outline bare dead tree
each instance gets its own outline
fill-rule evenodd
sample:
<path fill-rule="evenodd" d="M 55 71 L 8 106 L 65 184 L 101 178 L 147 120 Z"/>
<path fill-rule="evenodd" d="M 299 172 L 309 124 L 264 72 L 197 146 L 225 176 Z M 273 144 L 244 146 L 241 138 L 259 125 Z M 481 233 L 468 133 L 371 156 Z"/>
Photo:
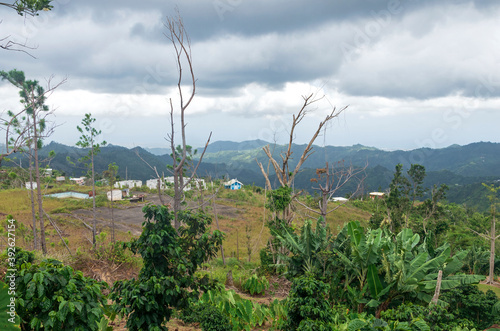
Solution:
<path fill-rule="evenodd" d="M 341 161 L 331 166 L 326 162 L 325 168 L 316 169 L 317 178 L 312 178 L 311 181 L 318 183 L 318 186 L 312 188 L 320 191 L 320 199 L 318 203 L 319 210 L 311 207 L 296 199 L 297 202 L 311 212 L 318 214 L 322 217 L 321 225 L 326 228 L 326 216 L 343 205 L 349 200 L 344 201 L 332 208 L 328 209 L 328 203 L 337 192 L 349 182 L 357 182 L 356 188 L 350 195 L 349 199 L 357 195 L 360 191 L 363 183 L 366 176 L 365 171 L 367 167 L 367 163 L 363 168 L 355 168 L 352 164 L 348 166 L 344 166 L 344 161 Z"/>
<path fill-rule="evenodd" d="M 36 47 L 30 46 L 26 42 L 22 43 L 17 42 L 10 39 L 11 36 L 5 36 L 7 37 L 0 38 L 0 49 L 11 51 L 20 52 L 24 53 L 28 55 L 33 58 L 37 58 L 27 51 L 36 49 Z"/>
<path fill-rule="evenodd" d="M 285 152 L 280 153 L 281 162 L 278 162 L 274 157 L 268 144 L 263 150 L 269 159 L 273 167 L 279 182 L 282 187 L 292 187 L 294 179 L 297 174 L 304 163 L 313 152 L 313 145 L 317 137 L 328 122 L 337 117 L 348 107 L 346 106 L 340 109 L 333 107 L 332 109 L 318 125 L 317 129 L 313 134 L 306 147 L 300 157 L 296 165 L 292 170 L 289 162 L 292 158 L 292 147 L 295 136 L 295 130 L 300 123 L 310 111 L 310 106 L 324 98 L 322 97 L 317 98 L 315 94 L 311 94 L 307 96 L 302 96 L 303 100 L 303 103 L 298 113 L 293 115 L 292 122 L 287 149 Z M 290 206 L 284 213 L 285 220 L 290 224 L 293 219 L 293 214 Z M 266 181 L 266 186 L 271 186 L 268 174 L 264 170 L 264 168 L 260 162 L 257 162 Z M 295 200 L 296 195 L 295 193 L 291 200 Z"/>
<path fill-rule="evenodd" d="M 489 269 L 489 273 L 488 277 L 486 281 L 487 284 L 494 284 L 495 282 L 494 278 L 495 258 L 495 246 L 496 240 L 500 238 L 500 234 L 497 235 L 496 230 L 496 210 L 499 200 L 497 196 L 497 192 L 500 191 L 500 186 L 496 187 L 495 188 L 494 184 L 488 185 L 483 182 L 483 186 L 489 191 L 488 198 L 491 203 L 490 210 L 491 214 L 490 231 L 485 234 L 481 233 L 469 228 L 469 230 L 490 241 L 490 250 Z"/>
<path fill-rule="evenodd" d="M 174 218 L 174 226 L 177 230 L 180 226 L 180 221 L 178 217 L 178 213 L 181 209 L 182 203 L 184 199 L 184 190 L 192 181 L 201 162 L 211 137 L 211 132 L 208 138 L 200 157 L 190 176 L 185 180 L 183 172 L 184 165 L 187 159 L 187 151 L 186 134 L 185 129 L 187 124 L 185 121 L 185 113 L 194 98 L 196 90 L 196 82 L 192 59 L 190 41 L 182 20 L 178 12 L 176 17 L 168 17 L 165 24 L 168 32 L 164 34 L 174 47 L 177 69 L 179 74 L 177 84 L 177 90 L 179 98 L 180 125 L 181 145 L 182 153 L 178 154 L 175 147 L 175 138 L 174 107 L 172 98 L 169 99 L 170 109 L 171 130 L 166 139 L 170 144 L 173 162 L 171 171 L 174 178 L 174 200 L 173 204 Z M 190 83 L 190 91 L 182 86 L 185 75 Z M 187 74 L 184 73 L 184 64 L 187 64 Z"/>

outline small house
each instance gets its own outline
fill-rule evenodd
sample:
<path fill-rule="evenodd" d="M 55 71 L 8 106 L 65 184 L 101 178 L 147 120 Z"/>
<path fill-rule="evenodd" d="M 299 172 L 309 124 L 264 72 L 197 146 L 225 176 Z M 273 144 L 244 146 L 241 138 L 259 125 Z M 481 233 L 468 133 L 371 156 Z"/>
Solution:
<path fill-rule="evenodd" d="M 53 169 L 51 168 L 42 168 L 44 169 L 40 169 L 40 175 L 45 176 L 43 177 L 48 177 L 52 175 L 53 171 Z"/>
<path fill-rule="evenodd" d="M 241 182 L 236 179 L 231 179 L 231 180 L 224 183 L 224 187 L 227 189 L 234 190 L 239 190 L 241 189 L 243 185 Z"/>
<path fill-rule="evenodd" d="M 164 188 L 164 184 L 162 180 L 160 179 L 151 179 L 146 181 L 146 186 L 150 189 L 157 189 L 158 187 L 158 181 L 160 181 L 160 188 L 162 189 Z"/>
<path fill-rule="evenodd" d="M 385 193 L 381 192 L 371 192 L 370 191 L 369 196 L 372 200 L 379 199 L 383 199 L 385 197 Z"/>
<path fill-rule="evenodd" d="M 26 182 L 25 185 L 26 189 L 30 190 L 31 188 L 32 185 L 34 190 L 35 189 L 37 188 L 37 183 L 35 182 Z"/>
<path fill-rule="evenodd" d="M 80 185 L 84 185 L 85 179 L 85 177 L 80 177 L 78 178 L 70 178 L 70 182 L 71 181 L 75 184 Z"/>
<path fill-rule="evenodd" d="M 119 181 L 115 183 L 114 187 L 119 188 L 127 188 L 141 187 L 142 185 L 142 181 L 140 180 L 126 180 L 122 181 Z"/>
<path fill-rule="evenodd" d="M 349 200 L 349 199 L 342 197 L 333 197 L 329 200 L 335 202 L 345 202 Z"/>
<path fill-rule="evenodd" d="M 116 189 L 117 190 L 108 191 L 107 194 L 107 199 L 110 201 L 117 201 L 122 200 L 122 190 Z"/>
<path fill-rule="evenodd" d="M 57 176 L 56 178 L 56 182 L 61 183 L 61 182 L 65 182 L 65 176 Z"/>

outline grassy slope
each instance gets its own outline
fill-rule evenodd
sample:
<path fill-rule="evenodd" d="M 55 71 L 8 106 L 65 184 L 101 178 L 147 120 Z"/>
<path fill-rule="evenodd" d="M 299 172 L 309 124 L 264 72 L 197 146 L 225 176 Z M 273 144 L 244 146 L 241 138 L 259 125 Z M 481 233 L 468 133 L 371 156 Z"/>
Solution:
<path fill-rule="evenodd" d="M 266 244 L 269 237 L 269 231 L 264 222 L 270 217 L 269 211 L 264 208 L 265 198 L 264 193 L 257 193 L 250 190 L 234 191 L 223 190 L 219 194 L 217 201 L 217 210 L 220 229 L 226 233 L 226 239 L 223 246 L 227 257 L 235 257 L 239 254 L 240 260 L 248 260 L 248 244 L 251 248 L 251 261 L 255 262 L 259 261 L 259 252 Z M 66 199 L 44 198 L 44 209 L 50 215 L 54 210 L 64 213 L 51 216 L 64 233 L 64 237 L 68 239 L 70 248 L 74 253 L 78 247 L 85 247 L 89 246 L 90 231 L 77 219 L 70 217 L 69 213 L 73 210 L 81 208 L 91 209 L 91 200 Z M 0 190 L 0 221 L 10 214 L 18 221 L 25 225 L 29 236 L 32 222 L 29 192 L 23 188 L 13 190 Z M 344 223 L 353 220 L 367 221 L 371 214 L 348 204 L 327 215 L 327 223 L 333 233 L 337 233 Z M 50 253 L 56 253 L 64 249 L 56 232 L 47 220 L 46 222 L 47 246 Z M 317 215 L 306 211 L 300 205 L 297 209 L 297 216 L 294 222 L 298 229 L 306 218 L 317 219 Z M 44 194 L 70 190 L 84 192 L 88 192 L 90 187 L 71 186 L 67 185 L 48 190 Z M 32 242 L 26 242 L 19 237 L 16 243 L 19 247 L 30 248 Z M 121 233 L 116 236 L 122 240 L 130 239 L 129 234 Z M 213 209 L 209 206 L 206 211 L 213 216 Z M 212 228 L 216 228 L 215 217 Z"/>
<path fill-rule="evenodd" d="M 251 261 L 255 262 L 259 261 L 259 253 L 260 249 L 264 248 L 269 238 L 269 230 L 265 225 L 266 220 L 270 218 L 270 212 L 264 208 L 265 201 L 265 197 L 263 193 L 258 193 L 247 190 L 237 192 L 225 190 L 221 192 L 218 197 L 217 204 L 227 207 L 229 211 L 224 208 L 217 207 L 220 229 L 227 235 L 223 245 L 226 257 L 236 257 L 238 252 L 241 260 L 248 260 L 248 244 L 251 248 Z M 327 224 L 333 234 L 338 233 L 345 223 L 354 220 L 359 220 L 365 225 L 371 215 L 369 212 L 359 209 L 348 203 L 327 215 Z M 305 220 L 310 219 L 316 220 L 319 216 L 306 210 L 298 205 L 297 210 L 297 216 L 294 222 L 297 228 L 300 228 Z M 213 211 L 210 207 L 207 212 L 213 216 Z M 216 228 L 214 219 L 213 228 Z"/>
<path fill-rule="evenodd" d="M 486 293 L 488 290 L 492 290 L 497 296 L 500 300 L 500 287 L 484 284 L 479 284 L 477 285 L 479 289 L 480 290 Z"/>
<path fill-rule="evenodd" d="M 81 209 L 90 209 L 92 205 L 92 200 L 69 199 L 45 198 L 43 204 L 45 212 L 49 214 L 51 218 L 61 230 L 64 238 L 68 240 L 68 245 L 74 254 L 79 247 L 84 248 L 90 248 L 90 244 L 87 238 L 91 238 L 91 232 L 77 219 L 73 218 L 70 214 L 72 210 Z M 0 221 L 6 220 L 7 215 L 12 215 L 15 220 L 23 224 L 26 229 L 24 233 L 20 230 L 21 226 L 17 225 L 16 240 L 16 246 L 27 249 L 32 249 L 32 224 L 31 205 L 29 191 L 25 189 L 12 189 L 10 190 L 0 190 Z M 49 254 L 58 254 L 66 251 L 56 231 L 45 216 L 44 221 L 45 221 L 47 249 Z M 63 186 L 43 191 L 43 194 L 68 191 L 78 191 L 84 193 L 88 193 L 91 188 L 82 186 L 65 185 Z M 127 240 L 131 237 L 126 233 L 117 233 L 117 240 Z M 0 249 L 5 249 L 5 241 L 0 241 Z M 38 206 L 35 195 L 35 209 L 38 213 Z M 104 193 L 104 189 L 101 191 L 97 189 L 97 193 Z M 54 210 L 61 214 L 53 215 Z M 37 220 L 37 228 L 40 224 Z"/>

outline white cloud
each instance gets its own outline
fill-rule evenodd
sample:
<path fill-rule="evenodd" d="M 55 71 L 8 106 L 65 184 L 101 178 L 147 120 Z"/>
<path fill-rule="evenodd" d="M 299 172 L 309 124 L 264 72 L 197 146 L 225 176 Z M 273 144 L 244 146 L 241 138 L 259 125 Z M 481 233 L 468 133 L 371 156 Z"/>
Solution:
<path fill-rule="evenodd" d="M 455 135 L 457 119 L 468 114 L 470 121 L 461 120 L 460 125 L 470 141 L 485 139 L 487 130 L 480 130 L 481 118 L 489 123 L 500 120 L 498 111 L 500 92 L 499 62 L 500 44 L 498 21 L 500 6 L 496 2 L 458 1 L 404 1 L 388 16 L 390 1 L 312 1 L 307 4 L 297 1 L 288 2 L 286 7 L 272 2 L 234 2 L 221 20 L 211 0 L 178 4 L 186 27 L 192 38 L 192 51 L 197 81 L 197 94 L 187 113 L 195 134 L 207 125 L 222 130 L 221 137 L 234 140 L 268 137 L 279 128 L 286 131 L 286 124 L 303 103 L 301 96 L 313 93 L 327 97 L 312 106 L 315 110 L 304 124 L 304 137 L 333 106 L 351 105 L 334 126 L 339 135 L 331 141 L 348 144 L 359 142 L 393 148 L 398 144 L 414 147 L 415 143 L 430 135 L 437 125 L 447 133 L 447 143 L 466 138 Z M 37 60 L 21 53 L 2 51 L 2 70 L 23 69 L 28 77 L 43 80 L 55 74 L 55 81 L 67 76 L 68 82 L 55 91 L 48 103 L 57 107 L 58 117 L 81 117 L 88 112 L 107 120 L 119 118 L 121 124 L 107 134 L 120 140 L 113 143 L 126 145 L 130 135 L 120 131 L 140 123 L 144 129 L 160 118 L 168 120 L 168 98 L 172 97 L 176 108 L 178 99 L 175 86 L 177 75 L 172 46 L 162 34 L 165 14 L 173 14 L 174 3 L 161 1 L 125 1 L 104 3 L 90 0 L 85 2 L 56 2 L 55 10 L 25 21 L 14 13 L 6 14 L 0 27 L 20 41 L 28 37 L 30 43 L 40 45 L 33 52 Z M 0 111 L 17 106 L 17 91 L 0 82 Z M 244 123 L 243 127 L 229 132 L 223 127 L 229 123 Z M 489 139 L 498 141 L 498 136 L 491 130 Z M 163 124 L 156 129 L 162 132 Z"/>

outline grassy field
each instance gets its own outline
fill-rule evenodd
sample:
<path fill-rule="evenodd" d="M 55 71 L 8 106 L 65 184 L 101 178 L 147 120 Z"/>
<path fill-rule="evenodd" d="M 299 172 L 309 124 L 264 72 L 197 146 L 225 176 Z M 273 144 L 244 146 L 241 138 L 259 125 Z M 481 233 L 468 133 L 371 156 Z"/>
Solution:
<path fill-rule="evenodd" d="M 265 197 L 263 193 L 257 193 L 249 190 L 235 191 L 229 191 L 227 190 L 220 193 L 217 200 L 217 211 L 220 229 L 227 235 L 223 245 L 226 257 L 237 257 L 241 260 L 255 262 L 259 261 L 259 251 L 265 247 L 270 236 L 269 229 L 265 226 L 267 221 L 271 217 L 271 213 L 264 207 L 265 203 Z M 326 221 L 330 231 L 334 234 L 338 233 L 345 223 L 354 220 L 359 220 L 362 224 L 366 224 L 372 214 L 349 203 L 337 209 L 328 215 Z M 303 207 L 297 204 L 296 217 L 293 223 L 297 229 L 301 227 L 306 219 L 311 219 L 315 220 L 320 216 L 312 212 L 308 211 Z M 207 208 L 207 213 L 214 216 L 213 212 L 213 208 Z M 212 227 L 216 229 L 215 218 L 214 221 Z M 331 203 L 333 208 L 335 203 Z"/>
<path fill-rule="evenodd" d="M 500 300 L 500 287 L 496 286 L 489 285 L 485 284 L 478 284 L 478 289 L 486 293 L 489 290 L 493 291 L 497 296 Z"/>
<path fill-rule="evenodd" d="M 235 261 L 248 262 L 240 265 L 246 270 L 241 270 L 243 274 L 250 273 L 260 261 L 259 251 L 265 247 L 270 236 L 266 223 L 272 215 L 265 207 L 265 196 L 263 192 L 256 192 L 249 189 L 238 191 L 221 190 L 216 201 L 216 210 L 220 230 L 224 232 L 226 236 L 223 246 L 226 259 L 232 258 L 232 265 Z M 60 230 L 73 255 L 79 252 L 91 252 L 91 232 L 75 214 L 74 210 L 92 208 L 91 199 L 85 200 L 68 198 L 63 199 L 44 197 L 44 209 Z M 8 214 L 18 221 L 16 246 L 32 250 L 32 226 L 31 205 L 29 191 L 24 189 L 0 190 L 0 221 L 5 222 Z M 327 223 L 332 233 L 337 233 L 347 221 L 358 220 L 364 223 L 368 220 L 371 214 L 349 203 L 328 214 Z M 56 230 L 49 221 L 45 218 L 46 237 L 47 247 L 49 255 L 74 264 L 75 259 L 70 257 Z M 296 212 L 297 216 L 294 221 L 295 228 L 300 228 L 306 219 L 317 219 L 317 215 L 298 205 Z M 64 185 L 43 191 L 44 194 L 72 191 L 87 193 L 92 189 L 90 187 L 70 185 Z M 205 268 L 206 272 L 217 273 L 216 278 L 223 280 L 227 271 L 225 267 L 217 270 L 219 262 L 215 262 Z M 105 245 L 111 241 L 110 229 L 98 225 L 98 231 L 105 231 L 100 238 L 100 244 Z M 99 188 L 97 194 L 98 206 L 107 206 L 107 202 L 104 196 L 106 189 Z M 129 232 L 117 231 L 116 236 L 118 240 L 128 241 L 134 236 Z M 206 211 L 213 219 L 212 230 L 217 228 L 214 211 L 211 205 L 206 207 Z M 128 208 L 127 202 L 123 202 L 118 208 Z M 1 240 L 0 249 L 5 250 L 5 241 Z M 36 203 L 35 210 L 39 210 Z M 193 201 L 196 205 L 196 196 Z"/>

